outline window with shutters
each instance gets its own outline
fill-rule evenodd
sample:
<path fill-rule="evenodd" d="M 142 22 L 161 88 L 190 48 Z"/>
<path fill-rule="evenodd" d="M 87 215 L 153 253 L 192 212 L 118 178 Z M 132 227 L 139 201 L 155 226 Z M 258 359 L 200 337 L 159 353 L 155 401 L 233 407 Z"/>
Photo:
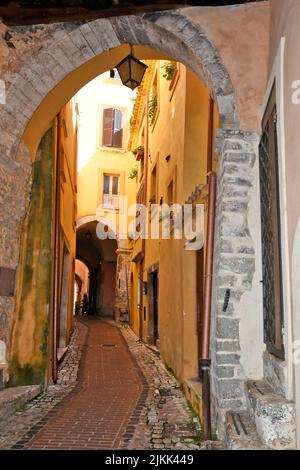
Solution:
<path fill-rule="evenodd" d="M 112 108 L 107 108 L 103 110 L 103 121 L 102 144 L 103 146 L 108 147 L 122 148 L 123 138 L 123 116 L 122 112 L 118 109 Z"/>
<path fill-rule="evenodd" d="M 110 209 L 114 210 L 119 209 L 119 193 L 120 179 L 119 175 L 103 174 L 103 208 Z"/>
<path fill-rule="evenodd" d="M 280 220 L 279 183 L 277 129 L 276 89 L 274 85 L 263 120 L 262 127 L 262 136 L 259 148 L 260 174 L 261 210 L 262 243 L 263 297 L 264 323 L 264 338 L 268 351 L 278 357 L 284 360 L 283 329 L 283 298 L 282 275 L 281 237 Z"/>

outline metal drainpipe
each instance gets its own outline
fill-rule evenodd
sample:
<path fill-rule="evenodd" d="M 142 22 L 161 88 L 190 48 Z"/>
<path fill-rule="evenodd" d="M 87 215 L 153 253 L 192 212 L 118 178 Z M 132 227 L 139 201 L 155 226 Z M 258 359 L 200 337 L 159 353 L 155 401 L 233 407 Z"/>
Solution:
<path fill-rule="evenodd" d="M 54 246 L 54 282 L 53 305 L 53 348 L 52 379 L 55 384 L 57 381 L 57 340 L 58 318 L 58 310 L 59 288 L 59 275 L 60 253 L 60 246 L 59 248 L 60 240 L 60 173 L 61 151 L 61 116 L 59 112 L 57 119 L 57 140 L 56 163 L 55 200 L 55 223 Z"/>
<path fill-rule="evenodd" d="M 145 137 L 144 154 L 144 204 L 147 208 L 147 191 L 148 169 L 149 147 L 149 116 L 148 112 L 149 108 L 149 97 L 147 91 L 144 96 L 145 96 L 145 111 L 146 123 L 145 127 L 146 133 Z M 145 256 L 145 247 L 146 241 L 143 237 L 142 242 L 142 246 L 143 260 Z M 146 214 L 146 218 L 145 223 L 146 225 L 148 222 L 148 218 Z M 147 227 L 144 228 L 147 230 Z"/>
<path fill-rule="evenodd" d="M 148 113 L 149 105 L 149 97 L 147 92 L 142 94 L 145 96 L 145 112 L 146 122 L 145 129 L 146 131 L 144 149 L 144 194 L 143 203 L 147 209 L 147 187 L 148 173 L 149 143 L 149 117 Z M 143 276 L 144 268 L 145 252 L 146 242 L 145 238 L 142 238 L 142 252 L 141 275 L 141 281 L 143 286 Z M 143 288 L 141 294 L 141 302 L 140 319 L 141 323 L 140 328 L 140 336 L 142 340 L 143 334 L 143 313 L 144 307 Z M 144 220 L 144 229 L 147 233 L 148 215 L 146 212 L 146 220 Z"/>
<path fill-rule="evenodd" d="M 216 174 L 212 172 L 208 174 L 209 195 L 208 210 L 207 233 L 207 244 L 205 262 L 205 273 L 204 294 L 203 317 L 202 352 L 200 362 L 200 366 L 202 378 L 202 413 L 204 437 L 205 440 L 211 440 L 211 436 L 210 391 L 210 368 L 211 362 L 209 354 L 210 338 L 211 308 L 212 285 L 213 263 L 214 235 L 215 215 L 216 193 Z"/>

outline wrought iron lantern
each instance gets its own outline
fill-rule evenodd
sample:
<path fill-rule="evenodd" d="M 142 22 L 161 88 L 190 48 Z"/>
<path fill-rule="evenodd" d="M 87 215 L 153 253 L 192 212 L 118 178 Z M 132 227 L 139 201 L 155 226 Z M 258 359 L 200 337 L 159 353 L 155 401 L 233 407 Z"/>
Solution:
<path fill-rule="evenodd" d="M 122 84 L 128 87 L 133 90 L 138 86 L 139 86 L 142 81 L 145 72 L 148 66 L 134 57 L 132 54 L 132 48 L 131 53 L 115 66 L 118 72 L 122 82 Z"/>

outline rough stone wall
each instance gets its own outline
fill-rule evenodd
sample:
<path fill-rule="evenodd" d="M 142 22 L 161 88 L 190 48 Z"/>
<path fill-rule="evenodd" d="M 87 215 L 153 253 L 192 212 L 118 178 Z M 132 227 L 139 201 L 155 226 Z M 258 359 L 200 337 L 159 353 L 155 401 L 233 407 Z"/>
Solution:
<path fill-rule="evenodd" d="M 257 157 L 256 152 L 258 135 L 254 133 L 225 131 L 218 131 L 217 144 L 217 150 L 219 158 L 219 164 L 217 192 L 213 288 L 211 346 L 211 353 L 212 365 L 211 372 L 213 401 L 215 413 L 215 425 L 222 433 L 222 423 L 226 409 L 240 410 L 246 407 L 246 401 L 244 380 L 245 376 L 241 361 L 242 352 L 240 341 L 240 321 L 247 321 L 245 313 L 240 311 L 240 301 L 244 293 L 252 289 L 252 281 L 255 269 L 255 248 L 250 233 L 248 222 L 248 209 L 253 183 L 253 167 Z M 227 308 L 224 312 L 224 303 L 225 293 L 230 288 L 230 296 Z"/>
<path fill-rule="evenodd" d="M 31 183 L 31 168 L 29 156 L 25 148 L 21 146 L 13 164 L 1 164 L 1 158 L 0 160 L 0 263 L 1 267 L 17 270 L 21 235 L 21 229 L 24 220 L 29 199 L 29 190 Z M 2 352 L 1 356 L 1 367 L 5 369 L 4 378 L 7 379 L 7 353 L 10 348 L 10 332 L 14 316 L 15 298 L 8 296 L 0 296 L 0 339 Z"/>
<path fill-rule="evenodd" d="M 53 151 L 54 131 L 51 127 L 41 141 L 36 159 L 33 165 L 33 181 L 29 209 L 27 213 L 22 236 L 21 253 L 17 284 L 16 308 L 17 314 L 14 319 L 9 358 L 9 385 L 18 385 L 43 383 L 48 360 L 48 338 L 49 314 L 51 310 L 52 294 L 52 248 L 53 192 Z"/>

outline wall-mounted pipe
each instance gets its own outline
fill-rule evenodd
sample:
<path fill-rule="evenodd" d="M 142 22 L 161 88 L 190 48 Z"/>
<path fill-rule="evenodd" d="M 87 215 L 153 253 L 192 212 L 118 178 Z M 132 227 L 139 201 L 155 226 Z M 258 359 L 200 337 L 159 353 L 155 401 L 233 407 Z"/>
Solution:
<path fill-rule="evenodd" d="M 143 204 L 148 208 L 147 202 L 148 180 L 148 171 L 149 163 L 148 165 L 149 151 L 149 96 L 147 91 L 144 95 L 145 97 L 145 121 L 146 119 L 145 127 L 145 131 L 144 154 L 144 193 Z M 145 249 L 146 241 L 144 236 L 142 242 L 142 246 L 143 260 L 145 256 Z M 147 231 L 146 225 L 148 222 L 148 218 L 146 215 L 146 220 L 143 221 L 144 226 L 144 230 Z"/>
<path fill-rule="evenodd" d="M 205 272 L 204 293 L 203 313 L 201 358 L 200 362 L 202 385 L 202 409 L 203 429 L 204 439 L 209 440 L 211 439 L 210 388 L 210 366 L 211 362 L 209 353 L 210 343 L 211 308 L 212 286 L 213 264 L 214 237 L 215 217 L 216 193 L 216 173 L 210 172 L 208 176 L 209 193 L 208 208 L 208 214 L 206 240 Z"/>
<path fill-rule="evenodd" d="M 52 377 L 54 384 L 57 380 L 57 372 L 58 368 L 57 363 L 58 327 L 59 301 L 59 295 L 60 251 L 60 182 L 61 160 L 61 116 L 59 112 L 57 119 L 57 138 L 55 184 L 55 207 L 54 250 L 54 271 L 53 302 L 53 341 L 52 356 L 53 354 L 52 363 Z"/>

